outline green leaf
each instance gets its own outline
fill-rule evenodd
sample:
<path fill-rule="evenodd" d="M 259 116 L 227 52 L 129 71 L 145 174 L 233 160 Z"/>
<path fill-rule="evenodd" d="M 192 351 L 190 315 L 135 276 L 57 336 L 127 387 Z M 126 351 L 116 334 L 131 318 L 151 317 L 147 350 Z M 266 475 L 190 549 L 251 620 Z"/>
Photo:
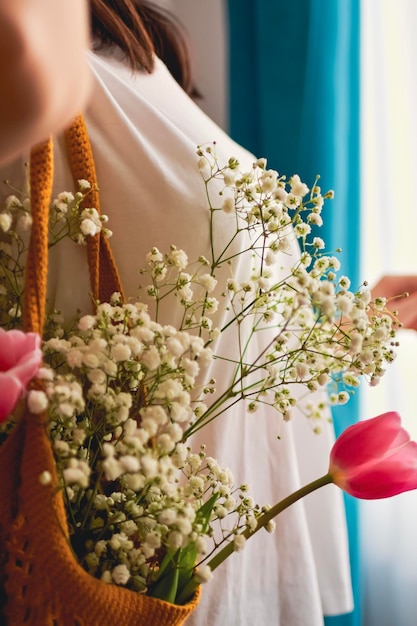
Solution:
<path fill-rule="evenodd" d="M 148 590 L 148 595 L 154 597 L 173 603 L 179 603 L 178 599 L 192 594 L 199 585 L 192 580 L 197 557 L 197 551 L 196 544 L 193 542 L 184 547 L 176 550 L 168 550 L 160 566 L 156 580 Z M 197 520 L 202 526 L 203 533 L 206 533 L 209 525 L 212 512 L 215 504 L 220 494 L 213 494 L 200 508 L 197 512 Z M 194 591 L 189 595 L 190 583 Z M 189 598 L 185 598 L 181 603 L 185 603 Z M 185 595 L 183 590 L 187 590 Z"/>
<path fill-rule="evenodd" d="M 162 576 L 160 575 L 154 584 L 149 588 L 148 593 L 149 596 L 161 599 L 171 603 L 175 603 L 178 587 L 179 572 L 177 568 L 173 563 L 171 558 L 164 567 L 165 572 Z M 164 560 L 165 562 L 166 556 Z"/>
<path fill-rule="evenodd" d="M 189 584 L 192 578 L 197 558 L 197 551 L 195 543 L 193 543 L 181 550 L 182 554 L 178 556 L 179 576 L 177 598 L 182 598 L 184 590 Z M 212 512 L 215 504 L 220 495 L 215 493 L 203 504 L 197 512 L 197 520 L 201 523 L 203 533 L 206 533 L 209 525 Z"/>

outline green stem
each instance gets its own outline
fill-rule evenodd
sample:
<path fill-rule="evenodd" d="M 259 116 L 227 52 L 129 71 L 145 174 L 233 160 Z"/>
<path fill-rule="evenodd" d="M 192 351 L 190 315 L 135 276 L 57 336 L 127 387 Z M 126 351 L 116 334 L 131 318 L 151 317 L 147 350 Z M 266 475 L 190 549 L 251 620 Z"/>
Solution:
<path fill-rule="evenodd" d="M 327 474 L 302 487 L 276 504 L 258 518 L 256 528 L 252 530 L 248 528 L 242 535 L 247 539 L 251 538 L 259 530 L 264 527 L 274 518 L 291 505 L 309 494 L 325 485 L 333 482 L 331 474 Z M 216 568 L 234 552 L 234 544 L 232 540 L 207 563 L 212 571 Z M 186 586 L 179 594 L 176 600 L 176 604 L 183 604 L 189 601 L 200 584 L 193 575 Z"/>
<path fill-rule="evenodd" d="M 246 539 L 250 538 L 262 528 L 266 526 L 269 522 L 288 507 L 302 498 L 325 485 L 333 482 L 332 477 L 329 473 L 321 477 L 302 487 L 276 504 L 258 518 L 256 528 L 252 530 L 248 528 L 243 534 Z M 232 540 L 219 552 L 211 560 L 208 564 L 212 571 L 218 567 L 227 557 L 234 552 L 234 545 Z"/>

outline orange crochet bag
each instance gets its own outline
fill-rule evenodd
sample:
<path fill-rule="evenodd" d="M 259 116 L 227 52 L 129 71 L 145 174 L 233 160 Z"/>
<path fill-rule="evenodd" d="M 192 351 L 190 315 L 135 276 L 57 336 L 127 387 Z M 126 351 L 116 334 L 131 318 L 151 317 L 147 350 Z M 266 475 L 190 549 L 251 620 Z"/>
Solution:
<path fill-rule="evenodd" d="M 10 436 L 0 449 L 0 583 L 5 623 L 9 626 L 180 626 L 196 607 L 199 599 L 199 591 L 191 602 L 183 606 L 178 606 L 99 581 L 86 573 L 76 561 L 69 544 L 67 520 L 61 491 L 57 488 L 58 482 L 53 453 L 45 426 L 47 415 L 33 415 L 26 411 Z M 33 224 L 27 264 L 25 295 L 25 331 L 41 332 L 45 313 L 47 266 L 47 244 L 48 212 L 52 189 L 53 167 L 52 144 L 50 140 L 32 150 L 30 172 Z M 115 290 L 121 291 L 121 286 L 108 241 L 98 235 L 88 244 L 88 261 L 93 294 L 104 301 Z M 95 185 L 95 175 L 91 149 L 83 120 L 80 116 L 66 133 L 70 163 L 76 179 L 85 178 Z M 39 475 L 46 470 L 50 472 L 53 481 L 47 485 L 41 485 Z M 97 194 L 88 201 L 99 210 Z"/>

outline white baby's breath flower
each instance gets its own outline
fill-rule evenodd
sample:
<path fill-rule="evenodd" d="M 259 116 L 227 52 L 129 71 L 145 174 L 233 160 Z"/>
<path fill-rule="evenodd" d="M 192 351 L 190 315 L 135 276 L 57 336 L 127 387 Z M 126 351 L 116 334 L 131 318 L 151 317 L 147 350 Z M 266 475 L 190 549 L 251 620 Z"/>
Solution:
<path fill-rule="evenodd" d="M 66 204 L 69 204 L 74 201 L 74 194 L 71 192 L 63 191 L 58 194 L 57 199 L 60 202 L 62 202 Z"/>
<path fill-rule="evenodd" d="M 205 301 L 205 306 L 206 314 L 214 315 L 218 310 L 219 302 L 216 298 L 212 297 L 208 297 Z"/>
<path fill-rule="evenodd" d="M 338 393 L 338 404 L 341 405 L 347 403 L 349 399 L 349 395 L 347 392 L 343 391 Z"/>
<path fill-rule="evenodd" d="M 96 368 L 98 369 L 93 369 L 87 372 L 87 376 L 91 383 L 98 385 L 103 385 L 106 381 L 106 375 L 104 371 L 100 369 Z"/>
<path fill-rule="evenodd" d="M 83 360 L 83 356 L 84 356 L 82 351 L 74 348 L 69 350 L 66 355 L 66 359 L 69 366 L 73 368 L 78 368 L 82 366 Z"/>
<path fill-rule="evenodd" d="M 259 289 L 264 290 L 262 291 L 267 291 L 270 289 L 271 283 L 269 279 L 265 276 L 260 276 L 257 281 L 257 282 Z"/>
<path fill-rule="evenodd" d="M 177 518 L 177 512 L 173 509 L 163 509 L 159 515 L 158 519 L 159 523 L 169 526 L 173 525 L 176 522 Z"/>
<path fill-rule="evenodd" d="M 123 470 L 124 471 L 132 473 L 139 471 L 140 467 L 140 465 L 139 460 L 135 457 L 131 455 L 125 455 L 119 458 L 119 463 Z"/>
<path fill-rule="evenodd" d="M 307 222 L 311 224 L 319 227 L 323 225 L 323 220 L 320 214 L 316 213 L 310 213 L 307 217 Z"/>
<path fill-rule="evenodd" d="M 334 257 L 330 257 L 329 262 L 329 267 L 333 268 L 336 272 L 340 270 L 341 264 L 339 259 L 333 256 Z"/>
<path fill-rule="evenodd" d="M 108 457 L 102 462 L 102 467 L 107 480 L 112 481 L 116 480 L 123 474 L 124 470 L 123 468 L 117 459 L 113 457 Z"/>
<path fill-rule="evenodd" d="M 217 281 L 212 275 L 208 274 L 204 274 L 199 276 L 198 281 L 206 290 L 208 292 L 210 292 L 214 290 L 217 284 Z"/>
<path fill-rule="evenodd" d="M 141 467 L 143 472 L 146 477 L 151 478 L 158 474 L 158 461 L 149 454 L 144 454 L 141 459 Z"/>
<path fill-rule="evenodd" d="M 314 237 L 313 241 L 313 245 L 315 249 L 319 250 L 320 249 L 324 249 L 325 245 L 325 243 L 323 239 L 319 237 Z"/>
<path fill-rule="evenodd" d="M 125 585 L 129 581 L 130 577 L 130 572 L 125 564 L 120 564 L 113 568 L 112 573 L 111 571 L 111 576 L 115 584 L 120 585 Z"/>
<path fill-rule="evenodd" d="M 236 292 L 239 290 L 239 286 L 236 280 L 234 279 L 228 279 L 227 282 L 227 289 L 230 291 Z"/>
<path fill-rule="evenodd" d="M 99 359 L 96 354 L 87 352 L 82 354 L 82 362 L 85 366 L 90 368 L 93 369 L 97 368 L 99 365 Z"/>
<path fill-rule="evenodd" d="M 276 262 L 276 255 L 270 248 L 268 251 L 267 249 L 264 259 L 265 265 L 268 266 L 274 265 Z"/>
<path fill-rule="evenodd" d="M 10 209 L 18 209 L 23 208 L 22 202 L 21 202 L 17 196 L 12 194 L 6 198 L 5 203 L 6 208 L 9 212 Z"/>
<path fill-rule="evenodd" d="M 244 547 L 246 543 L 246 538 L 241 534 L 236 534 L 233 539 L 234 550 L 237 552 L 241 551 Z"/>
<path fill-rule="evenodd" d="M 222 205 L 222 210 L 227 214 L 231 214 L 235 212 L 235 203 L 233 197 L 228 196 L 230 197 L 225 198 Z"/>
<path fill-rule="evenodd" d="M 175 447 L 175 442 L 168 433 L 164 433 L 160 435 L 159 435 L 157 439 L 158 446 L 163 450 L 163 451 L 168 453 L 173 451 Z"/>
<path fill-rule="evenodd" d="M 155 405 L 142 408 L 140 412 L 143 419 L 147 419 L 151 420 L 159 426 L 167 423 L 169 418 L 166 410 L 162 405 Z"/>
<path fill-rule="evenodd" d="M 78 181 L 78 185 L 81 191 L 85 191 L 91 188 L 91 185 L 89 181 L 85 179 L 79 179 Z"/>
<path fill-rule="evenodd" d="M 299 176 L 298 175 L 294 175 L 290 178 L 289 182 L 291 187 L 291 192 L 297 196 L 304 197 L 309 191 L 309 189 L 307 185 L 301 181 Z"/>
<path fill-rule="evenodd" d="M 219 504 L 214 507 L 214 514 L 220 519 L 222 519 L 226 517 L 228 513 L 228 511 L 223 505 Z"/>
<path fill-rule="evenodd" d="M 69 485 L 74 484 L 78 484 L 80 487 L 85 488 L 88 486 L 88 477 L 84 471 L 79 467 L 69 467 L 64 469 L 62 473 L 65 483 Z"/>
<path fill-rule="evenodd" d="M 27 401 L 30 412 L 34 414 L 39 414 L 44 412 L 48 406 L 49 402 L 47 396 L 44 391 L 38 390 L 30 390 L 28 396 Z"/>
<path fill-rule="evenodd" d="M 85 331 L 89 330 L 94 327 L 97 323 L 97 320 L 95 316 L 90 315 L 86 315 L 82 317 L 81 317 L 78 323 L 78 327 L 81 331 Z"/>
<path fill-rule="evenodd" d="M 351 298 L 346 294 L 339 294 L 337 297 L 337 306 L 340 312 L 345 315 L 349 315 L 353 307 L 353 303 L 352 298 Z"/>
<path fill-rule="evenodd" d="M 159 549 L 161 546 L 161 537 L 157 532 L 153 531 L 147 534 L 145 540 L 149 547 L 153 548 L 154 549 Z"/>
<path fill-rule="evenodd" d="M 346 276 L 341 276 L 339 280 L 339 285 L 342 289 L 347 290 L 350 288 L 351 283 L 350 279 Z"/>
<path fill-rule="evenodd" d="M 17 320 L 19 318 L 20 318 L 22 313 L 21 308 L 19 305 L 16 305 L 14 306 L 8 310 L 8 314 L 10 318 Z"/>
<path fill-rule="evenodd" d="M 326 373 L 321 373 L 318 377 L 317 381 L 319 384 L 319 385 L 323 387 L 330 383 L 331 379 L 331 377 Z"/>
<path fill-rule="evenodd" d="M 129 359 L 131 355 L 131 351 L 128 345 L 120 343 L 116 343 L 116 345 L 112 346 L 111 351 L 111 356 L 116 362 L 125 361 Z"/>
<path fill-rule="evenodd" d="M 195 577 L 200 583 L 204 583 L 208 582 L 212 579 L 213 575 L 212 571 L 208 565 L 202 565 L 197 568 L 197 569 L 195 573 Z"/>
<path fill-rule="evenodd" d="M 197 165 L 198 169 L 203 173 L 208 172 L 209 168 L 209 165 L 207 160 L 203 157 L 202 157 L 198 159 Z"/>
<path fill-rule="evenodd" d="M 44 486 L 49 485 L 52 481 L 52 477 L 49 471 L 45 470 L 39 476 L 39 480 L 40 484 Z"/>
<path fill-rule="evenodd" d="M 111 572 L 107 570 L 105 570 L 102 574 L 100 579 L 101 581 L 102 582 L 106 584 L 111 584 L 113 581 Z"/>
<path fill-rule="evenodd" d="M 276 528 L 276 524 L 275 520 L 270 520 L 265 526 L 265 529 L 268 533 L 273 534 Z"/>
<path fill-rule="evenodd" d="M 72 403 L 68 402 L 61 402 L 57 407 L 57 411 L 61 417 L 71 417 L 75 414 L 76 408 Z"/>
<path fill-rule="evenodd" d="M 128 489 L 134 492 L 140 492 L 144 488 L 145 484 L 145 477 L 140 473 L 136 473 L 134 474 L 129 474 L 124 476 L 124 481 Z"/>
<path fill-rule="evenodd" d="M 0 213 L 0 228 L 3 232 L 7 232 L 9 231 L 12 224 L 12 217 L 10 213 L 8 213 L 2 212 L 4 213 Z"/>
<path fill-rule="evenodd" d="M 198 374 L 200 370 L 200 367 L 197 361 L 195 361 L 188 359 L 183 359 L 182 364 L 184 368 L 185 373 L 190 377 L 194 379 Z"/>
<path fill-rule="evenodd" d="M 173 264 L 181 270 L 185 269 L 187 267 L 188 263 L 188 257 L 186 253 L 182 250 L 178 249 L 175 249 L 171 251 L 170 256 Z"/>
<path fill-rule="evenodd" d="M 147 350 L 143 352 L 141 359 L 142 363 L 146 367 L 151 371 L 156 370 L 159 366 L 161 362 L 160 356 L 156 347 L 151 345 Z"/>
<path fill-rule="evenodd" d="M 260 178 L 263 193 L 271 194 L 276 189 L 277 185 L 277 172 L 273 170 L 266 170 Z"/>
<path fill-rule="evenodd" d="M 62 456 L 66 456 L 70 451 L 70 447 L 68 442 L 66 441 L 61 440 L 58 440 L 54 441 L 54 448 L 57 454 L 61 455 Z"/>
<path fill-rule="evenodd" d="M 168 536 L 167 539 L 168 546 L 175 549 L 178 549 L 182 547 L 184 540 L 183 534 L 177 531 L 171 531 Z"/>
<path fill-rule="evenodd" d="M 297 237 L 306 237 L 311 231 L 311 227 L 309 224 L 303 223 L 299 223 L 294 227 L 294 231 Z"/>
<path fill-rule="evenodd" d="M 80 227 L 80 229 L 83 235 L 86 236 L 94 236 L 99 233 L 101 229 L 100 225 L 96 224 L 92 219 L 88 218 L 81 220 Z"/>
<path fill-rule="evenodd" d="M 17 229 L 21 230 L 22 232 L 26 232 L 30 230 L 32 225 L 32 218 L 31 214 L 27 213 L 23 214 L 25 215 L 21 215 L 18 219 L 17 224 Z"/>

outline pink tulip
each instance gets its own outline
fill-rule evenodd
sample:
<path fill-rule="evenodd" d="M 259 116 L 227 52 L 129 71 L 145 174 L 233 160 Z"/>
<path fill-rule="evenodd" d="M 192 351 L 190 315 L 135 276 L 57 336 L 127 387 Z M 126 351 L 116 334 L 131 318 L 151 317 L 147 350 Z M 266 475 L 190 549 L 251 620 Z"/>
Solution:
<path fill-rule="evenodd" d="M 5 420 L 11 412 L 31 379 L 36 375 L 42 360 L 42 354 L 40 346 L 41 341 L 39 335 L 34 333 L 27 333 L 17 330 L 6 331 L 0 327 L 0 422 Z"/>
<path fill-rule="evenodd" d="M 417 489 L 417 443 L 410 440 L 410 436 L 401 426 L 401 418 L 397 412 L 387 412 L 377 417 L 360 422 L 346 429 L 338 438 L 332 448 L 328 473 L 300 488 L 271 507 L 258 518 L 256 529 L 247 528 L 242 535 L 248 540 L 256 533 L 284 510 L 307 495 L 332 482 L 351 495 L 363 499 L 376 499 L 390 497 L 409 490 Z M 235 549 L 233 542 L 230 542 L 207 563 L 213 572 Z M 195 591 L 199 582 L 193 577 L 184 591 L 190 594 Z"/>
<path fill-rule="evenodd" d="M 329 473 L 333 482 L 346 492 L 358 498 L 367 499 L 376 499 L 389 497 L 410 490 L 417 488 L 417 443 L 410 440 L 410 436 L 401 426 L 401 418 L 397 412 L 387 412 L 377 417 L 359 422 L 346 429 L 336 441 L 331 451 L 330 458 Z"/>

